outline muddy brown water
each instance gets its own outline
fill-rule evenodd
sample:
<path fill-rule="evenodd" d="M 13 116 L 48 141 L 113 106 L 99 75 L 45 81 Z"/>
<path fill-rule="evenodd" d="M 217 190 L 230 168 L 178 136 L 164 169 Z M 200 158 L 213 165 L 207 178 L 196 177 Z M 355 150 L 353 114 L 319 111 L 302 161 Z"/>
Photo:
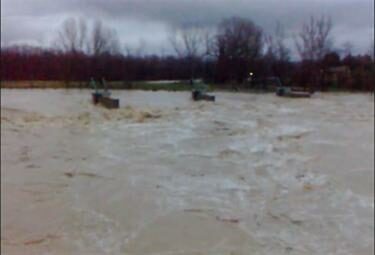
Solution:
<path fill-rule="evenodd" d="M 174 255 L 323 254 L 374 254 L 374 98 L 366 94 L 316 94 L 312 99 L 285 99 L 270 95 L 259 95 L 232 93 L 215 93 L 218 102 L 191 102 L 189 93 L 122 91 L 113 91 L 113 96 L 120 99 L 120 109 L 109 111 L 90 104 L 90 92 L 86 90 L 3 90 L 1 97 L 1 254 L 125 254 Z"/>

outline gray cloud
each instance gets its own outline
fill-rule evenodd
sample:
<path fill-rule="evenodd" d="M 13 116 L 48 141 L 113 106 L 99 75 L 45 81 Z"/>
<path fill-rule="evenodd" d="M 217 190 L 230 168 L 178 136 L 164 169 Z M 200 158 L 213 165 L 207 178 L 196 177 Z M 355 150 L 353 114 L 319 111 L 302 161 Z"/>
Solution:
<path fill-rule="evenodd" d="M 173 25 L 194 23 L 204 26 L 215 26 L 223 17 L 238 16 L 250 18 L 263 27 L 265 31 L 272 31 L 277 21 L 283 22 L 291 37 L 300 28 L 303 22 L 311 15 L 330 15 L 334 22 L 334 33 L 335 43 L 339 46 L 346 41 L 351 41 L 358 51 L 366 51 L 370 46 L 370 42 L 373 37 L 374 4 L 372 0 L 239 0 L 105 0 L 35 0 L 31 1 L 15 0 L 1 0 L 1 14 L 2 44 L 7 44 L 19 41 L 31 41 L 45 45 L 51 40 L 54 32 L 65 18 L 69 16 L 81 16 L 91 19 L 100 18 L 106 23 L 116 29 L 122 41 L 131 45 L 137 45 L 140 40 L 144 40 L 150 49 L 158 50 L 162 47 L 167 48 L 167 41 L 168 27 Z"/>

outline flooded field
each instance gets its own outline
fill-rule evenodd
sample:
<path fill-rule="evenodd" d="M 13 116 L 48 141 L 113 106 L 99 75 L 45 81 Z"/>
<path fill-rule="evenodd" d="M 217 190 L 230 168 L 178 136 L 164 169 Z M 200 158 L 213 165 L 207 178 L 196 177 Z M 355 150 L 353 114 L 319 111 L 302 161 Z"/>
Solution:
<path fill-rule="evenodd" d="M 120 99 L 121 109 L 111 111 L 91 105 L 89 90 L 1 90 L 1 254 L 80 254 L 101 255 L 105 254 L 146 255 L 266 255 L 276 254 L 367 255 L 374 253 L 374 97 L 367 94 L 318 94 L 310 99 L 287 99 L 268 94 L 215 93 L 218 102 L 191 102 L 189 93 L 122 91 L 114 91 L 113 96 Z"/>

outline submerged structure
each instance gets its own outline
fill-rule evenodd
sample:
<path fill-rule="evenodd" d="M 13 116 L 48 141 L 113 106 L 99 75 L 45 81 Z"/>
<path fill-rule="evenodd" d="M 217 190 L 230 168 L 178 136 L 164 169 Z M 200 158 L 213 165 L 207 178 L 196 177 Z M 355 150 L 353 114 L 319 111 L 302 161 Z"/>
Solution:
<path fill-rule="evenodd" d="M 307 91 L 302 88 L 292 87 L 278 87 L 276 93 L 277 95 L 282 97 L 301 98 L 310 98 L 312 94 L 311 92 Z"/>
<path fill-rule="evenodd" d="M 210 95 L 206 94 L 207 88 L 208 90 L 207 85 L 203 84 L 193 84 L 192 97 L 193 100 L 196 101 L 204 100 L 207 101 L 215 101 L 215 96 Z"/>
<path fill-rule="evenodd" d="M 111 95 L 106 82 L 103 78 L 101 82 L 102 83 L 103 89 L 102 91 L 99 90 L 94 79 L 92 78 L 91 77 L 90 86 L 95 90 L 92 94 L 92 100 L 95 105 L 100 104 L 105 107 L 109 109 L 115 109 L 119 108 L 119 99 L 114 99 L 110 97 Z"/>

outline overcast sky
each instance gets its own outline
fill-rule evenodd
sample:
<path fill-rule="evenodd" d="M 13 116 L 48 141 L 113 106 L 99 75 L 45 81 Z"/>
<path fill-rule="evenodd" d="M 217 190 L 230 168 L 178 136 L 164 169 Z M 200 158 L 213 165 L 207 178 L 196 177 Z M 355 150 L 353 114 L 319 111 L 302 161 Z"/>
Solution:
<path fill-rule="evenodd" d="M 1 0 L 1 45 L 9 45 L 15 43 L 27 43 L 35 45 L 49 46 L 62 22 L 68 17 L 82 17 L 88 20 L 100 19 L 106 24 L 116 30 L 122 44 L 132 48 L 142 45 L 146 52 L 153 53 L 168 52 L 170 48 L 167 38 L 171 26 L 183 23 L 198 23 L 203 26 L 213 27 L 223 18 L 234 16 L 249 18 L 262 27 L 267 32 L 272 32 L 277 21 L 283 23 L 291 39 L 310 15 L 331 15 L 334 24 L 333 31 L 334 42 L 337 47 L 341 47 L 344 42 L 350 42 L 354 45 L 353 53 L 364 53 L 368 51 L 374 36 L 374 0 Z"/>

